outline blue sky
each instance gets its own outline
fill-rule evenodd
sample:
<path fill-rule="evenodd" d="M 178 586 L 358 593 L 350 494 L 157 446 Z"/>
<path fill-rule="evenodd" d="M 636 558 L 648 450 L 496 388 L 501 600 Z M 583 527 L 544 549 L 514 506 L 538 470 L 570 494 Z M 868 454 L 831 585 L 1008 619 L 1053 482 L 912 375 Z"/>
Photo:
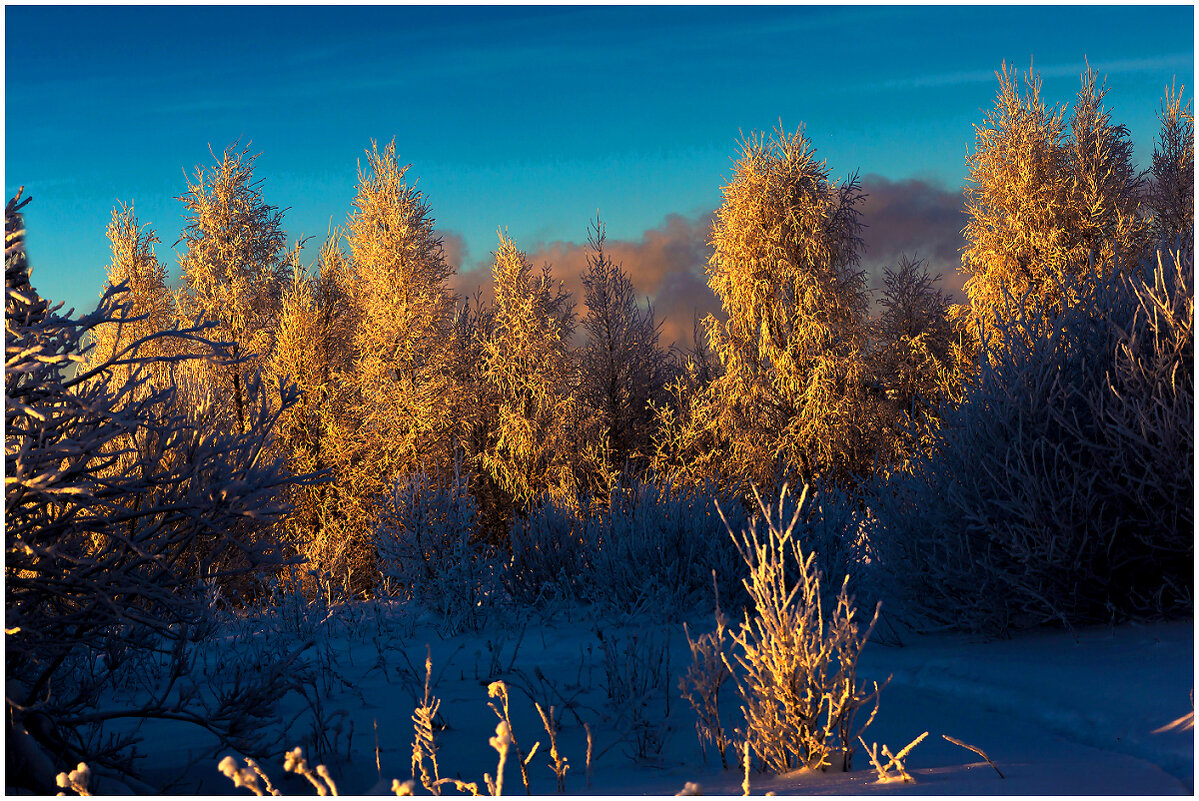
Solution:
<path fill-rule="evenodd" d="M 292 236 L 315 235 L 309 258 L 330 226 L 343 223 L 351 206 L 358 161 L 371 139 L 395 139 L 465 270 L 486 259 L 501 225 L 527 250 L 585 240 L 588 221 L 600 210 L 612 239 L 638 242 L 674 214 L 693 220 L 716 207 L 742 132 L 801 123 L 836 177 L 856 170 L 896 181 L 913 178 L 952 193 L 964 183 L 966 151 L 996 92 L 994 73 L 1004 60 L 1041 71 L 1050 102 L 1070 102 L 1085 58 L 1109 80 L 1108 106 L 1132 131 L 1137 161 L 1148 164 L 1162 90 L 1174 78 L 1191 93 L 1194 76 L 1193 7 L 517 7 L 5 7 L 5 192 L 24 184 L 34 200 L 26 212 L 35 285 L 50 298 L 89 308 L 100 291 L 108 256 L 104 228 L 117 201 L 130 201 L 161 238 L 158 254 L 175 276 L 172 244 L 179 236 L 183 175 L 235 140 L 252 143 L 267 202 L 290 209 L 285 220 Z"/>

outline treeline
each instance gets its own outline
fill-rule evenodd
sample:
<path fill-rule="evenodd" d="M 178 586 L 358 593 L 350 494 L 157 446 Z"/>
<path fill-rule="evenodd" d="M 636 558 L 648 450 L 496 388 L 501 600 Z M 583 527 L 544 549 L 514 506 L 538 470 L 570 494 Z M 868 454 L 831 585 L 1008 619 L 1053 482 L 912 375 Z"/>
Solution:
<path fill-rule="evenodd" d="M 1143 543 L 1153 564 L 1194 550 L 1132 526 L 1131 519 L 1084 505 L 1046 523 L 1044 497 L 1022 512 L 988 507 L 983 486 L 969 499 L 951 471 L 995 462 L 1020 486 L 1034 486 L 1046 470 L 1058 476 L 1052 492 L 1072 493 L 1129 447 L 1102 438 L 1103 416 L 1091 407 L 1077 431 L 1032 437 L 1019 419 L 997 440 L 979 432 L 997 417 L 1032 413 L 1036 392 L 1015 400 L 1006 382 L 1027 380 L 1011 362 L 1093 345 L 1062 326 L 1107 327 L 1098 361 L 1124 358 L 1141 391 L 1190 404 L 1192 339 L 1170 275 L 1189 288 L 1193 246 L 1193 120 L 1177 93 L 1166 93 L 1151 171 L 1136 171 L 1128 130 L 1112 121 L 1094 73 L 1087 71 L 1071 111 L 1046 105 L 1032 76 L 1023 90 L 1005 68 L 995 107 L 978 128 L 969 164 L 963 261 L 969 303 L 955 306 L 920 262 L 906 258 L 886 270 L 876 315 L 860 264 L 863 195 L 855 176 L 837 183 L 800 129 L 745 140 L 713 225 L 708 278 L 725 314 L 704 318 L 691 351 L 668 351 L 660 345 L 654 309 L 638 300 L 626 271 L 605 253 L 603 223 L 593 225 L 583 298 L 574 298 L 502 233 L 493 254 L 494 303 L 458 296 L 429 205 L 390 146 L 368 150 L 348 220 L 322 243 L 315 264 L 304 264 L 304 242 L 286 242 L 282 211 L 266 202 L 250 152 L 232 147 L 187 182 L 178 289 L 152 249 L 158 238 L 125 206 L 112 213 L 110 285 L 125 287 L 123 318 L 95 326 L 82 370 L 94 381 L 120 387 L 135 377 L 145 393 L 171 388 L 181 408 L 203 409 L 202 429 L 220 436 L 266 435 L 267 449 L 293 478 L 278 490 L 290 512 L 245 535 L 305 561 L 299 580 L 356 594 L 376 592 L 382 576 L 379 531 L 394 529 L 399 496 L 416 505 L 434 489 L 471 499 L 471 547 L 510 554 L 512 527 L 549 505 L 584 520 L 603 513 L 631 486 L 650 483 L 673 492 L 709 486 L 726 495 L 775 494 L 782 483 L 850 494 L 863 512 L 857 524 L 899 528 L 903 514 L 935 515 L 929 504 L 959 503 L 936 547 L 969 548 L 1025 515 L 1017 540 L 1069 535 L 1086 541 L 1092 527 L 1110 525 Z M 1121 482 L 1164 487 L 1190 470 L 1148 457 L 1108 482 L 1107 491 L 1132 497 Z M 206 338 L 221 343 L 221 358 L 180 358 L 181 338 L 158 333 L 207 323 Z M 1008 543 L 998 581 L 1021 582 L 1039 548 Z M 1142 353 L 1138 333 L 1169 312 L 1175 348 Z M 915 558 L 879 527 L 871 544 L 877 566 L 889 552 L 915 577 Z M 1104 392 L 1128 400 L 1107 369 L 1066 401 L 1091 404 Z M 1136 417 L 1146 452 L 1193 436 L 1189 428 L 1151 431 Z M 139 430 L 120 446 L 123 460 L 151 460 L 157 442 Z M 911 488 L 918 482 L 950 481 L 945 497 Z M 1072 363 L 1055 386 L 1068 385 L 1091 368 Z M 1083 447 L 1089 455 L 1068 468 L 1052 460 Z M 1168 492 L 1124 504 L 1177 502 Z M 131 348 L 143 359 L 135 365 L 112 359 Z M 1143 566 L 1126 590 L 1144 593 Z M 1108 579 L 1128 561 L 1109 557 Z M 1117 318 L 1118 293 L 1132 316 Z M 419 479 L 429 492 L 400 491 Z"/>

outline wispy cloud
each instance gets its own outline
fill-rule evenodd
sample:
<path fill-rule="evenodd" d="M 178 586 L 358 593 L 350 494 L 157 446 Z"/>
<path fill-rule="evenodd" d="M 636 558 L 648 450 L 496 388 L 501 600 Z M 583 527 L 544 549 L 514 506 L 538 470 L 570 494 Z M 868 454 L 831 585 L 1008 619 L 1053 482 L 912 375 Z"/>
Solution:
<path fill-rule="evenodd" d="M 956 71 L 902 77 L 880 82 L 869 83 L 857 87 L 863 91 L 890 91 L 912 89 L 938 88 L 969 84 L 995 82 L 997 69 Z M 1090 66 L 1101 75 L 1112 75 L 1180 69 L 1193 70 L 1194 53 L 1176 53 L 1150 57 L 1092 62 Z M 1033 71 L 1045 78 L 1077 77 L 1086 68 L 1083 62 L 1042 66 L 1033 61 L 1031 65 Z M 1014 62 L 1009 62 L 1023 71 L 1028 66 Z"/>

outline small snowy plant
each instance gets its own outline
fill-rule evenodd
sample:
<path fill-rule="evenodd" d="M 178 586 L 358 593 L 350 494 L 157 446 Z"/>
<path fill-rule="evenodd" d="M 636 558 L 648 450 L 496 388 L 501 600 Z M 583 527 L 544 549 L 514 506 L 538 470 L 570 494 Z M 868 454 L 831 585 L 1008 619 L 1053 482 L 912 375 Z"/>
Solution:
<path fill-rule="evenodd" d="M 727 664 L 727 619 L 720 608 L 717 598 L 716 617 L 717 629 L 693 639 L 685 622 L 684 631 L 692 657 L 692 663 L 679 681 L 679 688 L 684 699 L 688 701 L 697 714 L 696 730 L 706 761 L 706 744 L 710 742 L 716 746 L 723 770 L 729 768 L 727 753 L 732 744 L 720 719 L 719 710 L 720 690 L 733 676 Z"/>
<path fill-rule="evenodd" d="M 928 736 L 927 730 L 914 739 L 897 754 L 893 754 L 886 744 L 882 745 L 882 752 L 880 756 L 878 742 L 868 746 L 861 737 L 857 738 L 869 756 L 872 766 L 875 770 L 880 784 L 898 781 L 910 783 L 915 781 L 907 771 L 903 761 L 914 748 Z"/>
<path fill-rule="evenodd" d="M 834 608 L 827 612 L 821 598 L 821 574 L 815 566 L 815 552 L 805 554 L 795 534 L 806 495 L 806 488 L 788 521 L 785 515 L 788 489 L 784 485 L 777 508 L 770 507 L 756 495 L 761 513 L 739 536 L 729 530 L 750 572 L 744 583 L 753 605 L 737 628 L 731 631 L 732 659 L 724 658 L 735 678 L 745 722 L 740 735 L 768 770 L 781 773 L 800 768 L 850 770 L 855 739 L 869 726 L 877 712 L 881 687 L 875 682 L 870 690 L 856 676 L 857 661 L 878 617 L 878 608 L 868 624 L 860 624 L 844 578 Z M 854 724 L 859 710 L 873 701 L 873 708 L 860 728 Z M 764 538 L 759 531 L 759 522 L 767 524 Z"/>
<path fill-rule="evenodd" d="M 69 772 L 60 772 L 56 778 L 56 785 L 64 790 L 69 789 L 80 796 L 87 796 L 92 795 L 88 788 L 91 776 L 90 768 L 86 763 L 80 762 L 75 769 Z M 58 795 L 66 795 L 63 791 Z"/>

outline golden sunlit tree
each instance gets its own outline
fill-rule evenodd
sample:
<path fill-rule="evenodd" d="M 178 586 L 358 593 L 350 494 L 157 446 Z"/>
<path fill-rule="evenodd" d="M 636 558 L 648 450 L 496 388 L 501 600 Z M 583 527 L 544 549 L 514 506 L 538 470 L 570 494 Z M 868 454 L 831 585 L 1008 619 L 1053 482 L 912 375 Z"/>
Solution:
<path fill-rule="evenodd" d="M 369 437 L 378 443 L 371 455 L 371 468 L 385 480 L 398 471 L 435 471 L 448 469 L 454 419 L 450 370 L 454 299 L 447 282 L 454 269 L 447 262 L 425 197 L 406 176 L 410 166 L 399 166 L 393 141 L 381 153 L 375 143 L 367 154 L 367 169 L 359 171 L 357 194 L 346 237 L 353 266 L 355 300 L 361 315 L 355 336 L 356 378 L 364 405 L 363 422 Z"/>
<path fill-rule="evenodd" d="M 654 419 L 653 402 L 662 402 L 668 375 L 665 355 L 658 345 L 659 329 L 652 306 L 641 307 L 628 274 L 604 252 L 604 226 L 598 219 L 589 237 L 590 250 L 587 271 L 582 276 L 587 313 L 581 322 L 588 339 L 578 355 L 581 384 L 581 400 L 596 415 L 606 431 L 610 447 L 611 467 L 618 472 L 628 466 L 643 467 L 650 453 Z"/>
<path fill-rule="evenodd" d="M 1181 237 L 1180 247 L 1193 253 L 1194 245 L 1194 121 L 1191 103 L 1182 104 L 1182 90 L 1167 89 L 1159 114 L 1161 128 L 1154 149 L 1151 173 L 1153 179 L 1147 200 L 1153 223 L 1154 234 L 1170 248 L 1174 248 L 1176 241 Z"/>
<path fill-rule="evenodd" d="M 968 159 L 970 173 L 966 196 L 967 222 L 962 266 L 973 316 L 988 336 L 997 333 L 996 317 L 1010 317 L 1012 304 L 1034 304 L 1049 314 L 1060 310 L 1072 283 L 1091 273 L 1126 267 L 1138 260 L 1147 242 L 1146 225 L 1138 211 L 1144 178 L 1133 168 L 1131 145 L 1126 127 L 1111 124 L 1110 113 L 1102 107 L 1106 88 L 1097 85 L 1094 71 L 1084 71 L 1068 129 L 1063 107 L 1047 107 L 1041 97 L 1041 79 L 1031 72 L 1025 75 L 1025 93 L 1018 91 L 1017 72 L 1004 67 L 998 75 L 1000 87 L 995 106 L 976 129 L 976 147 Z"/>
<path fill-rule="evenodd" d="M 457 431 L 458 394 L 452 374 L 454 298 L 446 282 L 454 270 L 447 262 L 426 199 L 406 175 L 411 166 L 398 163 L 394 141 L 381 150 L 374 141 L 359 171 L 357 189 L 345 236 L 348 261 L 334 248 L 325 248 L 326 270 L 338 264 L 338 286 L 345 287 L 344 312 L 354 323 L 345 330 L 353 367 L 341 376 L 338 393 L 349 400 L 333 413 L 338 451 L 335 487 L 339 533 L 327 543 L 338 552 L 328 554 L 330 570 L 339 581 L 348 579 L 359 588 L 374 584 L 375 570 L 372 542 L 378 522 L 380 500 L 398 474 L 422 474 L 435 479 L 449 474 Z"/>
<path fill-rule="evenodd" d="M 480 465 L 515 504 L 524 506 L 545 494 L 571 504 L 577 494 L 603 488 L 604 438 L 597 424 L 584 411 L 575 396 L 575 377 L 568 341 L 576 322 L 570 294 L 551 279 L 548 266 L 537 275 L 526 257 L 507 236 L 501 233 L 493 264 L 495 306 L 491 332 L 483 347 L 484 373 L 489 403 L 495 410 L 495 426 L 479 459 Z"/>
<path fill-rule="evenodd" d="M 1074 103 L 1069 141 L 1069 165 L 1072 181 L 1071 204 L 1074 213 L 1078 215 L 1078 229 L 1071 269 L 1078 272 L 1087 259 L 1103 271 L 1117 265 L 1127 268 L 1140 258 L 1148 242 L 1148 225 L 1140 211 L 1145 177 L 1133 165 L 1131 137 L 1125 125 L 1113 125 L 1110 112 L 1102 104 L 1107 91 L 1106 84 L 1097 86 L 1097 74 L 1088 67 L 1081 76 L 1082 85 Z"/>
<path fill-rule="evenodd" d="M 1070 183 L 1063 111 L 1059 108 L 1046 109 L 1041 97 L 1040 77 L 1027 76 L 1027 94 L 1018 93 L 1016 72 L 1005 67 L 999 76 L 1000 88 L 996 103 L 983 124 L 975 127 L 976 149 L 968 158 L 970 184 L 966 192 L 966 209 L 969 217 L 965 232 L 968 244 L 963 256 L 963 271 L 969 276 L 965 286 L 974 315 L 984 329 L 991 332 L 996 313 L 1002 313 L 1011 297 L 1020 302 L 1026 292 L 1049 293 L 1056 291 L 1058 277 L 1066 273 L 1070 234 L 1069 207 Z"/>
<path fill-rule="evenodd" d="M 711 346 L 724 371 L 709 385 L 711 423 L 725 440 L 724 472 L 768 487 L 781 476 L 805 482 L 818 478 L 843 480 L 869 466 L 870 423 L 865 408 L 863 354 L 866 343 L 868 303 L 864 275 L 858 268 L 860 187 L 855 176 L 840 184 L 830 181 L 825 163 L 818 160 L 802 128 L 790 134 L 779 128 L 769 140 L 758 134 L 745 141 L 731 181 L 725 187 L 712 232 L 713 254 L 708 264 L 709 285 L 721 301 L 728 322 L 706 318 Z"/>
<path fill-rule="evenodd" d="M 107 269 L 108 286 L 124 285 L 127 290 L 119 296 L 127 319 L 98 326 L 92 333 L 94 346 L 88 355 L 88 364 L 96 364 L 112 360 L 134 343 L 170 328 L 176 319 L 172 294 L 168 286 L 165 266 L 156 257 L 153 247 L 160 240 L 148 226 L 139 225 L 132 205 L 121 205 L 113 210 L 107 232 L 113 257 Z M 152 362 L 155 374 L 151 377 L 153 385 L 162 389 L 170 379 L 168 374 L 169 362 Z M 163 349 L 170 340 L 154 337 L 141 347 L 143 352 L 156 348 Z M 126 380 L 130 368 L 114 367 Z"/>
<path fill-rule="evenodd" d="M 334 234 L 325 241 L 315 273 L 296 265 L 289 280 L 283 285 L 275 347 L 269 367 L 270 375 L 287 380 L 297 390 L 298 402 L 281 414 L 276 433 L 276 447 L 286 458 L 288 467 L 297 475 L 329 473 L 334 481 L 315 484 L 297 484 L 291 488 L 291 513 L 286 523 L 288 538 L 309 560 L 312 567 L 340 576 L 352 555 L 346 549 L 350 539 L 341 535 L 345 507 L 343 481 L 349 459 L 347 444 L 356 428 L 357 397 L 352 390 L 353 359 L 352 341 L 357 316 L 348 296 L 348 266 Z"/>
<path fill-rule="evenodd" d="M 262 370 L 270 358 L 281 286 L 291 273 L 302 243 L 287 249 L 281 210 L 264 202 L 260 182 L 253 179 L 255 157 L 233 145 L 225 150 L 213 168 L 197 168 L 194 178 L 188 179 L 188 191 L 178 199 L 184 204 L 186 225 L 181 240 L 186 247 L 180 258 L 183 283 L 177 302 L 184 316 L 218 323 L 211 336 L 229 343 L 234 362 L 214 367 L 208 381 L 226 404 L 239 431 L 245 431 L 247 409 L 254 403 L 246 394 L 253 374 Z"/>

